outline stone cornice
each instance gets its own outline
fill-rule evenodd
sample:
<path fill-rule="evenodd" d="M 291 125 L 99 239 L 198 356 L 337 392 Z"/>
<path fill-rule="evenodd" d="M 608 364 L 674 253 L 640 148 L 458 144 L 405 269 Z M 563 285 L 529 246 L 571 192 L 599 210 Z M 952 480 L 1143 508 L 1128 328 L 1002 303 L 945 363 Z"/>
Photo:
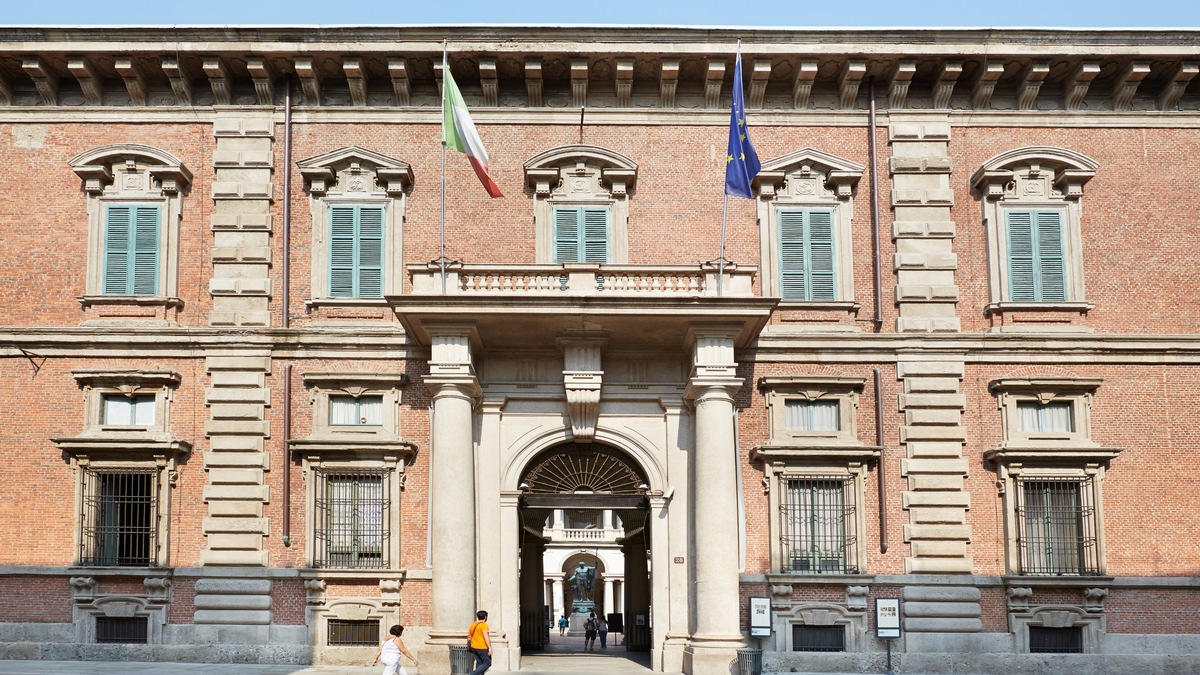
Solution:
<path fill-rule="evenodd" d="M 0 27 L 0 107 L 34 108 L 136 106 L 137 110 L 250 103 L 280 105 L 283 77 L 299 77 L 300 108 L 437 107 L 438 64 L 444 39 L 449 39 L 452 67 L 469 106 L 489 108 L 587 107 L 600 108 L 720 109 L 727 105 L 732 83 L 732 61 L 739 38 L 751 81 L 751 109 L 866 109 L 866 81 L 875 78 L 883 108 L 1017 110 L 1037 119 L 1049 108 L 1104 115 L 1124 111 L 1200 110 L 1200 92 L 1186 92 L 1200 69 L 1200 30 L 946 29 L 829 29 L 591 26 L 209 27 L 23 27 Z"/>

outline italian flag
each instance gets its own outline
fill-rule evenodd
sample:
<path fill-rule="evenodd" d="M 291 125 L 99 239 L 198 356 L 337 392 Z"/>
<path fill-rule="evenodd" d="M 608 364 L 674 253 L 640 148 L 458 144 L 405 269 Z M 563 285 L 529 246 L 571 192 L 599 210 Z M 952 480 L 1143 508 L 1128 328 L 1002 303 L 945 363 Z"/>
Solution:
<path fill-rule="evenodd" d="M 471 165 L 490 197 L 494 198 L 503 196 L 500 190 L 488 173 L 489 160 L 485 149 L 473 123 L 461 94 L 450 72 L 448 62 L 444 57 L 443 66 L 443 111 L 442 144 L 467 155 Z"/>

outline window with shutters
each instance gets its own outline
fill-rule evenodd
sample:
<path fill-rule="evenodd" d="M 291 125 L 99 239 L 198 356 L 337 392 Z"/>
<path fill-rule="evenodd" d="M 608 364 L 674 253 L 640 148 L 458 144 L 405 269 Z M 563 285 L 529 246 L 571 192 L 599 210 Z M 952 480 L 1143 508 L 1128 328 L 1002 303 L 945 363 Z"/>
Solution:
<path fill-rule="evenodd" d="M 792 303 L 807 309 L 825 309 L 855 312 L 851 231 L 855 190 L 863 170 L 863 166 L 808 148 L 764 163 L 757 179 L 759 221 L 761 230 L 764 294 L 778 296 L 785 307 Z"/>
<path fill-rule="evenodd" d="M 1084 185 L 1096 172 L 1098 165 L 1091 159 L 1068 150 L 1046 147 L 1027 147 L 1006 152 L 990 159 L 973 175 L 972 184 L 981 202 L 988 243 L 990 301 L 985 311 L 1000 320 L 995 324 L 999 330 L 1038 330 L 1040 323 L 1051 322 L 1055 330 L 1071 329 L 1071 323 L 1048 316 L 1046 312 L 1066 312 L 1081 316 L 1091 309 L 1084 292 L 1082 198 Z M 1021 317 L 1016 322 L 1003 320 L 1006 314 Z"/>
<path fill-rule="evenodd" d="M 190 182 L 191 174 L 177 158 L 159 149 L 135 144 L 122 144 L 96 148 L 73 158 L 70 163 L 76 174 L 82 178 L 87 201 L 90 243 L 85 294 L 79 299 L 86 310 L 102 305 L 161 305 L 166 309 L 158 318 L 172 318 L 167 312 L 181 308 L 178 287 L 179 241 L 183 194 Z M 122 316 L 120 311 L 106 311 L 105 317 Z"/>
<path fill-rule="evenodd" d="M 603 148 L 576 145 L 556 148 L 541 153 L 525 163 L 525 176 L 534 196 L 535 243 L 537 262 L 546 264 L 587 263 L 627 263 L 629 258 L 628 241 L 629 200 L 637 178 L 637 166 L 627 157 Z"/>
<path fill-rule="evenodd" d="M 174 372 L 133 370 L 123 371 L 78 370 L 72 373 L 84 392 L 83 429 L 77 436 L 51 439 L 69 460 L 76 476 L 76 563 L 83 566 L 124 567 L 148 567 L 166 565 L 169 548 L 170 497 L 178 462 L 191 451 L 191 443 L 173 436 L 170 427 L 170 401 L 182 377 Z"/>
<path fill-rule="evenodd" d="M 385 211 L 384 206 L 331 205 L 329 209 L 330 217 L 330 266 L 329 298 L 381 298 L 383 294 L 383 258 Z"/>
<path fill-rule="evenodd" d="M 404 162 L 358 147 L 347 147 L 297 162 L 305 179 L 313 225 L 311 280 L 311 297 L 305 301 L 312 317 L 319 320 L 326 317 L 327 308 L 361 305 L 381 305 L 385 296 L 403 293 L 403 231 L 408 193 L 413 181 L 412 169 Z"/>
<path fill-rule="evenodd" d="M 571 263 L 575 262 L 608 263 L 609 241 L 609 209 L 605 207 L 554 207 L 555 240 L 555 263 Z"/>
<path fill-rule="evenodd" d="M 837 301 L 836 284 L 834 229 L 834 211 L 830 209 L 781 209 L 777 213 L 779 223 L 780 297 L 785 301 Z"/>

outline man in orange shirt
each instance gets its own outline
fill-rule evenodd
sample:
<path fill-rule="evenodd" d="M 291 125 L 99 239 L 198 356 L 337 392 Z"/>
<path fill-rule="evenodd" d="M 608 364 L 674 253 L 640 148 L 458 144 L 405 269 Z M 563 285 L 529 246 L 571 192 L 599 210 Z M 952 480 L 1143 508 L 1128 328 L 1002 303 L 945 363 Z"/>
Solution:
<path fill-rule="evenodd" d="M 475 659 L 475 667 L 468 675 L 481 675 L 490 668 L 492 659 L 492 647 L 490 641 L 489 628 L 486 622 L 488 615 L 486 611 L 481 610 L 476 613 L 477 620 L 472 623 L 468 630 L 468 647 Z"/>

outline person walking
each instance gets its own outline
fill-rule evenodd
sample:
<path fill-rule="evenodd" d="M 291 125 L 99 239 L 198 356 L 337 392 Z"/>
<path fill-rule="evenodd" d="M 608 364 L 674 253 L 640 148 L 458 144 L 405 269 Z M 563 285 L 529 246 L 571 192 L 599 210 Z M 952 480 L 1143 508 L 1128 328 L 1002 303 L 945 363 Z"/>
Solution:
<path fill-rule="evenodd" d="M 609 630 L 609 626 L 606 619 L 603 615 L 598 618 L 598 635 L 601 649 L 605 649 L 607 646 L 607 635 Z"/>
<path fill-rule="evenodd" d="M 419 663 L 406 648 L 401 638 L 404 629 L 403 625 L 393 625 L 389 630 L 389 637 L 382 642 L 371 665 L 375 667 L 381 658 L 385 667 L 382 675 L 407 675 L 407 671 L 400 663 L 401 654 L 413 662 L 414 666 L 419 667 Z"/>
<path fill-rule="evenodd" d="M 468 630 L 468 647 L 475 659 L 475 668 L 467 675 L 482 675 L 490 668 L 492 660 L 492 646 L 490 642 L 489 628 L 486 622 L 488 614 L 485 610 L 479 610 L 476 614 L 476 620 L 470 626 Z"/>
<path fill-rule="evenodd" d="M 568 619 L 564 616 L 560 616 L 558 621 L 558 625 L 560 633 L 560 636 L 564 636 L 566 629 L 568 625 Z"/>
<path fill-rule="evenodd" d="M 585 651 L 594 651 L 594 645 L 597 634 L 597 628 L 598 626 L 595 614 L 593 612 L 586 621 L 584 625 L 585 631 Z"/>

